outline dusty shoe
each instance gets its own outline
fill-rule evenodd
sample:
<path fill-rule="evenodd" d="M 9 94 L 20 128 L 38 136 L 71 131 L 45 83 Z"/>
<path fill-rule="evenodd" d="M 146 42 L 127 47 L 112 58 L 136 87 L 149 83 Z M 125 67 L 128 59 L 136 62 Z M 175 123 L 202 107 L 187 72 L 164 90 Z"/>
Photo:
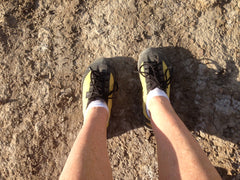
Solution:
<path fill-rule="evenodd" d="M 145 123 L 148 128 L 151 128 L 151 125 L 150 118 L 147 113 L 146 104 L 147 96 L 149 92 L 157 87 L 158 88 L 166 92 L 167 95 L 170 96 L 170 81 L 171 83 L 170 71 L 166 63 L 167 62 L 166 57 L 164 57 L 160 49 L 154 48 L 148 48 L 141 53 L 139 57 L 138 64 L 138 70 L 142 86 L 143 98 L 143 111 L 144 115 L 146 118 Z"/>
<path fill-rule="evenodd" d="M 86 71 L 83 77 L 82 86 L 82 95 L 83 111 L 84 113 L 87 108 L 89 104 L 89 103 L 95 100 L 103 100 L 105 101 L 107 105 L 109 110 L 109 114 L 111 113 L 112 103 L 112 97 L 113 93 L 117 88 L 117 83 L 115 83 L 115 73 L 114 68 L 110 66 L 110 62 L 109 64 L 110 59 L 104 58 L 100 58 L 91 64 Z"/>

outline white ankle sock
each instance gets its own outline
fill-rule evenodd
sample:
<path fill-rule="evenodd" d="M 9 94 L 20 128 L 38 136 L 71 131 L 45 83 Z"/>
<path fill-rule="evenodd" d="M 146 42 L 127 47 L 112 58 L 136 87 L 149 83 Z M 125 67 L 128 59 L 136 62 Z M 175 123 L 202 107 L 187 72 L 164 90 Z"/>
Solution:
<path fill-rule="evenodd" d="M 103 100 L 95 100 L 91 102 L 90 103 L 85 111 L 84 113 L 83 111 L 84 117 L 84 119 L 86 115 L 89 110 L 90 109 L 94 107 L 102 107 L 106 109 L 109 115 L 109 110 L 107 105 L 105 101 Z"/>
<path fill-rule="evenodd" d="M 152 90 L 148 93 L 146 103 L 146 109 L 148 117 L 151 118 L 150 115 L 148 108 L 149 101 L 154 97 L 157 96 L 162 96 L 168 99 L 169 101 L 169 99 L 166 93 L 162 90 L 158 88 L 156 88 Z"/>

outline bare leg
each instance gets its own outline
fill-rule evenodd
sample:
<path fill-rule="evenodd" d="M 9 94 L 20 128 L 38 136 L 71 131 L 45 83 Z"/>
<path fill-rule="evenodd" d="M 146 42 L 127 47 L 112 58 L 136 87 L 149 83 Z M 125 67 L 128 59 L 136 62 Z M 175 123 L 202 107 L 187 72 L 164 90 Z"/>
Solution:
<path fill-rule="evenodd" d="M 105 180 L 112 179 L 112 175 L 110 163 L 107 150 L 107 141 L 106 136 L 107 128 L 108 114 L 106 109 L 101 107 L 94 107 L 89 110 L 86 116 L 84 124 L 72 148 L 66 163 L 59 179 L 77 179 L 90 180 L 95 179 L 93 180 L 101 179 Z"/>
<path fill-rule="evenodd" d="M 213 180 L 217 179 L 221 179 L 219 175 L 215 169 L 211 164 L 207 157 L 201 149 L 197 142 L 177 115 L 171 105 L 169 101 L 164 97 L 157 96 L 152 98 L 149 103 L 148 107 L 150 111 L 152 119 L 151 121 L 157 143 L 157 149 L 159 169 L 159 179 L 199 179 L 209 179 Z"/>

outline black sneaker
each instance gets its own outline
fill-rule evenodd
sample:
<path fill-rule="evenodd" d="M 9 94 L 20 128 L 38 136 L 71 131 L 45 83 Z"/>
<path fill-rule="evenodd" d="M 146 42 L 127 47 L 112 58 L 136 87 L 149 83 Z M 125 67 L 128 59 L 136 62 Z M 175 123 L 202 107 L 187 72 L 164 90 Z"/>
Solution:
<path fill-rule="evenodd" d="M 167 65 L 167 60 L 162 53 L 160 49 L 156 48 L 148 48 L 141 53 L 139 57 L 138 64 L 138 70 L 142 86 L 143 98 L 143 111 L 144 115 L 147 119 L 146 121 L 146 125 L 150 128 L 151 128 L 150 117 L 148 117 L 146 109 L 146 105 L 147 95 L 150 91 L 157 87 L 162 90 L 166 92 L 169 98 L 170 96 L 170 85 L 171 81 L 170 70 L 168 66 Z"/>
<path fill-rule="evenodd" d="M 84 113 L 87 108 L 87 107 L 91 101 L 98 100 L 104 100 L 106 103 L 109 109 L 109 113 L 111 113 L 112 103 L 112 98 L 113 92 L 117 90 L 117 84 L 115 81 L 115 71 L 113 67 L 112 66 L 111 67 L 109 62 L 111 59 L 104 58 L 100 58 L 91 64 L 88 68 L 84 74 L 82 82 L 82 95 L 83 111 Z"/>

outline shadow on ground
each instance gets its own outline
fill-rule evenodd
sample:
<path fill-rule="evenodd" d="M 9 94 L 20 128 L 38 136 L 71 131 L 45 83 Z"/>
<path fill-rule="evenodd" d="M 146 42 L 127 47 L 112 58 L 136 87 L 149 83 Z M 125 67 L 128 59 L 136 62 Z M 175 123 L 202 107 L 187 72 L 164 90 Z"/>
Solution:
<path fill-rule="evenodd" d="M 117 76 L 118 87 L 119 87 L 118 91 L 114 94 L 113 105 L 110 122 L 108 130 L 108 138 L 119 135 L 127 131 L 144 126 L 143 121 L 144 117 L 142 113 L 142 98 L 141 96 L 142 92 L 138 74 L 136 71 L 137 69 L 137 65 L 133 58 L 127 57 L 112 57 L 112 62 L 115 68 Z"/>
<path fill-rule="evenodd" d="M 206 132 L 231 141 L 231 137 L 227 135 L 226 131 L 220 131 L 217 129 L 215 119 L 220 113 L 216 112 L 218 110 L 214 104 L 214 100 L 219 96 L 227 93 L 232 97 L 239 98 L 237 91 L 230 85 L 233 83 L 236 87 L 238 82 L 231 82 L 236 78 L 238 71 L 233 61 L 229 60 L 225 69 L 221 67 L 211 59 L 203 59 L 207 61 L 207 64 L 213 64 L 215 69 L 209 68 L 199 60 L 195 59 L 191 52 L 183 48 L 175 47 L 158 48 L 167 58 L 173 68 L 171 92 L 171 96 L 170 98 L 173 105 L 178 114 L 190 130 L 203 130 L 198 124 L 207 123 L 208 125 Z M 137 61 L 129 57 L 115 57 L 111 59 L 116 69 L 119 87 L 118 91 L 114 96 L 112 115 L 108 132 L 108 137 L 110 138 L 121 134 L 127 131 L 143 126 L 144 124 L 142 120 L 144 117 L 142 113 L 142 94 L 141 86 L 137 70 Z M 229 117 L 224 116 L 224 119 L 230 119 L 232 115 L 230 111 Z M 231 142 L 238 143 L 234 138 Z M 208 113 L 203 119 L 203 113 Z M 214 127 L 208 127 L 212 123 Z M 203 105 L 205 106 L 203 111 L 202 109 Z M 212 118 L 205 119 L 209 116 Z M 216 117 L 211 117 L 215 115 Z"/>
<path fill-rule="evenodd" d="M 237 119 L 240 107 L 236 103 L 240 101 L 239 93 L 237 92 L 240 87 L 239 83 L 235 80 L 238 74 L 238 70 L 230 56 L 226 63 L 226 68 L 223 68 L 213 60 L 209 59 L 197 59 L 186 49 L 178 47 L 165 47 L 159 49 L 165 57 L 166 56 L 173 69 L 172 75 L 173 79 L 171 89 L 171 102 L 180 117 L 191 131 L 202 131 L 208 134 L 214 135 L 222 139 L 230 141 L 238 145 L 239 147 L 239 137 L 236 135 L 239 129 L 239 123 Z M 141 86 L 137 70 L 137 61 L 129 57 L 112 57 L 112 62 L 116 68 L 117 74 L 119 89 L 114 98 L 113 103 L 112 115 L 110 120 L 110 124 L 108 128 L 108 138 L 120 135 L 132 129 L 135 129 L 144 126 L 144 117 L 142 111 L 142 93 Z M 225 171 L 218 168 L 219 173 L 223 176 L 228 177 Z M 231 103 L 236 99 L 235 105 Z"/>

